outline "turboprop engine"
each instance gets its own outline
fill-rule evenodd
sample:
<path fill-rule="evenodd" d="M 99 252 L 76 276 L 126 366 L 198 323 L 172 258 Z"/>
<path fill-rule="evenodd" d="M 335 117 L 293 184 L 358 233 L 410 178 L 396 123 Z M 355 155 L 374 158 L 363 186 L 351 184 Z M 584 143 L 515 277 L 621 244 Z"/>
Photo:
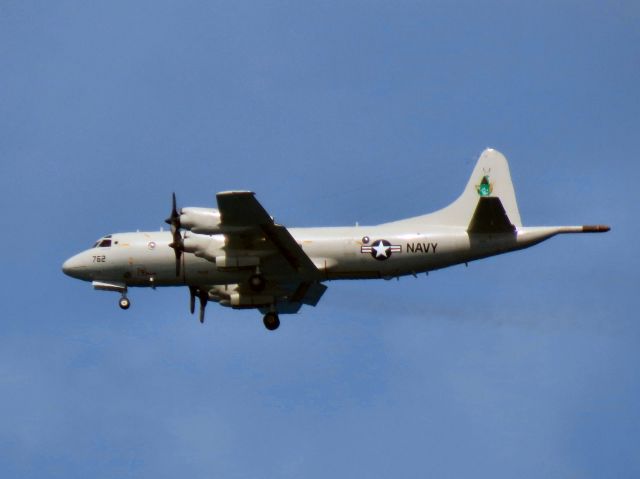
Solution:
<path fill-rule="evenodd" d="M 164 221 L 171 226 L 172 242 L 168 245 L 175 251 L 176 269 L 176 276 L 180 276 L 182 253 L 192 253 L 197 257 L 206 259 L 217 264 L 218 269 L 223 269 L 227 271 L 257 267 L 260 261 L 257 254 L 249 256 L 238 256 L 227 257 L 223 249 L 225 244 L 221 223 L 221 215 L 220 210 L 213 208 L 188 207 L 177 209 L 175 192 L 172 196 L 172 208 L 170 216 Z M 180 230 L 186 230 L 184 237 Z"/>
<path fill-rule="evenodd" d="M 182 251 L 192 253 L 197 257 L 203 258 L 209 261 L 215 262 L 217 257 L 221 256 L 221 249 L 224 245 L 224 238 L 220 236 L 212 236 L 188 233 L 186 233 L 182 241 Z"/>
<path fill-rule="evenodd" d="M 210 237 L 195 237 L 191 238 L 183 237 L 180 231 L 182 229 L 189 231 L 195 235 L 216 235 L 222 233 L 220 223 L 221 215 L 218 209 L 208 208 L 189 207 L 178 210 L 177 208 L 175 192 L 172 196 L 172 208 L 170 216 L 164 221 L 171 226 L 171 230 L 173 241 L 168 245 L 174 249 L 176 264 L 176 276 L 180 275 L 182 251 L 192 252 L 197 256 L 211 260 L 215 260 L 215 251 L 219 242 Z"/>
<path fill-rule="evenodd" d="M 220 223 L 221 217 L 220 210 L 213 208 L 185 207 L 180 210 L 179 221 L 179 226 L 194 233 L 213 235 L 222 233 Z"/>

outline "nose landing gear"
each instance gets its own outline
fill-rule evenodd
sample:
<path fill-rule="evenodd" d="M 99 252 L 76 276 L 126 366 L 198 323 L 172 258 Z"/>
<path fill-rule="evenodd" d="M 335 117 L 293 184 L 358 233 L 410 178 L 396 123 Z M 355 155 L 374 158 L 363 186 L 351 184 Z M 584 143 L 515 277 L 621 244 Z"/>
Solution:
<path fill-rule="evenodd" d="M 270 312 L 264 315 L 264 317 L 263 322 L 267 330 L 272 331 L 276 330 L 279 327 L 280 323 L 279 317 L 277 313 L 273 312 Z"/>
<path fill-rule="evenodd" d="M 130 307 L 130 303 L 129 299 L 125 296 L 123 296 L 119 301 L 119 307 L 124 310 L 126 310 Z"/>
<path fill-rule="evenodd" d="M 122 310 L 126 310 L 129 309 L 130 305 L 130 301 L 127 297 L 127 290 L 126 285 L 121 291 L 121 297 L 119 301 L 119 306 Z"/>

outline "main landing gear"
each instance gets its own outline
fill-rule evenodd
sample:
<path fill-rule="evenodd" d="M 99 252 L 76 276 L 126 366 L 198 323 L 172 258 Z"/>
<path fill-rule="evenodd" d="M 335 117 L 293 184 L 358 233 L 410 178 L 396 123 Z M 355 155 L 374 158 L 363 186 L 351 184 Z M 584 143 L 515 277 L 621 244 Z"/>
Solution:
<path fill-rule="evenodd" d="M 277 313 L 275 312 L 270 312 L 266 314 L 265 313 L 263 321 L 265 326 L 269 331 L 273 331 L 277 329 L 279 327 L 280 323 L 279 317 Z"/>

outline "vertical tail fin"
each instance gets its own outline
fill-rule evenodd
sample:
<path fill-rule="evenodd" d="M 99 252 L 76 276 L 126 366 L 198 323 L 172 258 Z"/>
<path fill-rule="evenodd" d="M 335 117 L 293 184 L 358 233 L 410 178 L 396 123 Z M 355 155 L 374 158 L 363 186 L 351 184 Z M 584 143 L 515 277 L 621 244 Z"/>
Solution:
<path fill-rule="evenodd" d="M 412 219 L 423 224 L 469 227 L 472 219 L 481 198 L 498 198 L 511 224 L 519 228 L 522 224 L 507 161 L 504 155 L 493 149 L 485 149 L 481 155 L 462 194 L 450 205 L 440 210 L 430 214 Z"/>

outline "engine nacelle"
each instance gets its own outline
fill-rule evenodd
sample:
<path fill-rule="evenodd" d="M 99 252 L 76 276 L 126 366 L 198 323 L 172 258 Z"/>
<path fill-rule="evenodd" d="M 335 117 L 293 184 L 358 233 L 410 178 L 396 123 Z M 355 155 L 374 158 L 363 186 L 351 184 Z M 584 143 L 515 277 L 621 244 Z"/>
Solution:
<path fill-rule="evenodd" d="M 217 234 L 222 234 L 221 225 L 221 215 L 219 209 L 211 208 L 188 207 L 182 208 L 180 216 L 180 226 L 195 233 L 212 235 Z"/>
<path fill-rule="evenodd" d="M 185 235 L 183 242 L 183 249 L 185 252 L 192 253 L 197 257 L 203 258 L 214 263 L 217 257 L 220 256 L 224 243 L 224 239 L 219 236 L 214 236 L 202 235 L 191 233 Z"/>
<path fill-rule="evenodd" d="M 226 285 L 218 285 L 211 287 L 208 294 L 210 300 L 219 302 L 220 305 L 235 308 L 246 308 L 265 307 L 270 306 L 273 302 L 273 295 L 239 293 L 239 284 L 228 284 Z"/>

